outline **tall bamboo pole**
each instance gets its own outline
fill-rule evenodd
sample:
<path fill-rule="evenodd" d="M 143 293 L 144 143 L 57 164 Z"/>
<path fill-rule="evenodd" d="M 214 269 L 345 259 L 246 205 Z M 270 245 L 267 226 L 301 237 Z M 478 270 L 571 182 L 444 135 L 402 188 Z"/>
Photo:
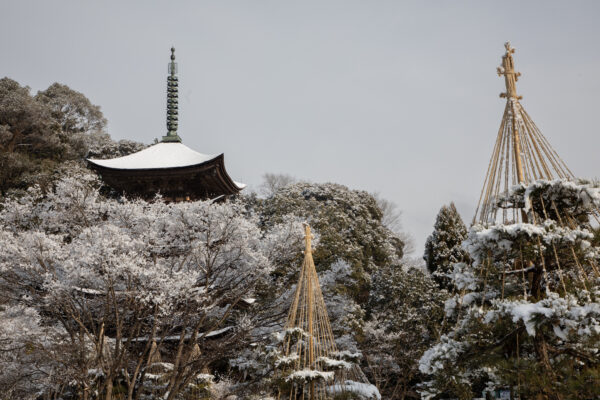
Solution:
<path fill-rule="evenodd" d="M 511 121 L 513 133 L 513 140 L 514 156 L 516 168 L 518 183 L 525 183 L 525 178 L 523 170 L 523 165 L 521 145 L 521 140 L 519 132 L 519 127 L 517 122 L 518 112 L 516 105 L 516 101 L 520 100 L 522 97 L 517 95 L 516 88 L 516 83 L 520 74 L 514 70 L 514 61 L 512 55 L 515 51 L 511 46 L 509 42 L 505 43 L 506 53 L 502 58 L 502 67 L 498 69 L 498 75 L 504 75 L 505 79 L 506 92 L 501 94 L 501 97 L 506 97 L 511 110 Z"/>
<path fill-rule="evenodd" d="M 308 324 L 309 346 L 309 365 L 313 366 L 315 361 L 314 354 L 314 336 L 313 321 L 314 295 L 312 286 L 313 284 L 312 273 L 308 280 Z M 305 257 L 312 259 L 311 236 L 310 226 L 307 224 L 305 227 L 305 241 L 306 245 L 305 252 Z M 310 399 L 314 400 L 315 396 L 315 383 L 313 380 L 310 385 Z"/>

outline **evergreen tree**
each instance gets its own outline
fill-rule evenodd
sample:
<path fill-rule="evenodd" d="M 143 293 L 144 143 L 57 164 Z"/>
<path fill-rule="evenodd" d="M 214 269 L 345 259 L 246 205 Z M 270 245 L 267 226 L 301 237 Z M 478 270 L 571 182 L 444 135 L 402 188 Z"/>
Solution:
<path fill-rule="evenodd" d="M 63 133 L 67 134 L 82 133 L 88 133 L 104 130 L 107 122 L 102 113 L 99 106 L 92 104 L 88 98 L 83 94 L 72 89 L 65 84 L 55 83 L 43 91 L 38 92 L 34 99 L 38 102 L 47 106 L 52 116 L 60 125 Z"/>
<path fill-rule="evenodd" d="M 392 266 L 381 269 L 373 276 L 371 294 L 368 305 L 369 317 L 364 329 L 364 341 L 360 344 L 368 365 L 365 369 L 385 399 L 401 399 L 418 397 L 417 386 L 423 377 L 419 370 L 418 359 L 423 355 L 424 351 L 436 341 L 443 322 L 445 293 L 439 289 L 431 277 L 421 269 L 413 268 L 406 269 L 400 266 Z"/>
<path fill-rule="evenodd" d="M 433 398 L 443 393 L 448 397 L 470 398 L 484 390 L 505 390 L 513 393 L 513 397 L 546 400 L 600 398 L 600 277 L 598 266 L 600 251 L 595 225 L 589 221 L 600 205 L 600 187 L 598 183 L 557 181 L 537 181 L 528 186 L 518 186 L 497 201 L 498 205 L 516 211 L 507 213 L 522 218 L 523 223 L 507 222 L 473 226 L 464 244 L 473 260 L 472 264 L 456 263 L 452 273 L 453 283 L 460 292 L 446 302 L 446 316 L 458 319 L 454 328 L 424 354 L 420 361 L 420 371 L 433 376 L 423 392 L 425 398 Z"/>
<path fill-rule="evenodd" d="M 403 393 L 415 393 L 415 378 L 418 374 L 415 361 L 437 336 L 429 332 L 424 338 L 422 329 L 404 333 L 403 327 L 412 331 L 413 325 L 425 326 L 431 318 L 430 294 L 440 294 L 435 282 L 421 271 L 402 271 L 404 240 L 385 224 L 385 211 L 381 209 L 380 202 L 367 192 L 348 189 L 344 186 L 332 183 L 320 184 L 300 182 L 280 187 L 269 197 L 244 196 L 240 199 L 250 214 L 258 215 L 264 229 L 291 219 L 306 221 L 310 224 L 316 237 L 313 255 L 336 342 L 338 349 L 369 356 L 361 359 L 361 365 L 370 381 L 387 385 L 388 393 L 397 393 L 391 398 L 402 398 Z M 257 394 L 264 385 L 255 385 L 270 367 L 266 356 L 272 346 L 263 336 L 276 328 L 266 327 L 258 331 L 264 338 L 256 338 L 257 351 L 248 350 L 229 362 L 240 378 L 255 388 Z M 302 254 L 296 250 L 296 257 L 278 261 L 274 273 L 274 284 L 267 287 L 257 295 L 261 304 L 274 304 L 281 298 L 288 298 L 294 293 L 282 294 L 294 287 Z M 392 347 L 395 351 L 390 362 L 411 369 L 383 371 L 377 367 L 385 365 L 386 351 Z M 420 343 L 411 354 L 412 359 L 406 364 L 403 355 L 406 346 L 412 346 L 417 335 Z M 396 319 L 394 310 L 401 310 L 404 306 L 410 316 L 410 323 L 403 324 L 404 314 Z M 443 299 L 437 299 L 438 315 L 443 314 Z M 373 317 L 385 319 L 380 325 L 378 321 L 370 321 Z M 388 285 L 392 275 L 395 282 L 393 286 Z M 385 371 L 385 376 L 380 379 L 377 375 Z M 379 365 L 368 366 L 372 360 Z M 288 253 L 293 253 L 295 248 L 290 248 Z M 369 325 L 367 333 L 365 324 Z"/>
<path fill-rule="evenodd" d="M 45 187 L 45 181 L 40 174 L 43 168 L 53 167 L 57 161 L 62 160 L 67 149 L 64 143 L 61 143 L 59 135 L 60 127 L 52 117 L 49 108 L 35 100 L 30 94 L 30 89 L 9 78 L 2 78 L 0 82 L 0 195 L 4 194 L 10 189 L 24 189 L 36 182 Z"/>
<path fill-rule="evenodd" d="M 330 183 L 320 184 L 300 182 L 283 187 L 268 198 L 261 201 L 257 208 L 266 227 L 278 222 L 291 215 L 297 216 L 308 222 L 318 236 L 318 243 L 313 256 L 319 272 L 326 270 L 340 259 L 346 261 L 352 267 L 352 275 L 356 280 L 354 290 L 355 300 L 364 301 L 368 298 L 368 286 L 370 275 L 380 267 L 397 261 L 403 257 L 404 243 L 399 236 L 384 226 L 382 222 L 383 214 L 374 197 L 365 191 L 352 190 L 342 185 Z"/>
<path fill-rule="evenodd" d="M 453 202 L 448 206 L 443 206 L 438 213 L 434 227 L 434 231 L 428 238 L 425 245 L 424 259 L 428 270 L 432 275 L 433 279 L 443 288 L 451 288 L 449 274 L 452 270 L 454 263 L 464 261 L 468 258 L 466 252 L 462 247 L 462 242 L 467 238 L 467 230 Z"/>
<path fill-rule="evenodd" d="M 82 93 L 72 90 L 68 86 L 56 83 L 32 97 L 29 86 L 22 86 L 11 78 L 0 78 L 0 196 L 5 195 L 10 191 L 23 191 L 36 183 L 45 191 L 49 189 L 56 178 L 55 174 L 65 162 L 75 161 L 82 163 L 86 156 L 109 158 L 126 155 L 144 148 L 142 144 L 130 141 L 114 142 L 105 131 L 106 121 L 99 106 L 94 105 Z"/>

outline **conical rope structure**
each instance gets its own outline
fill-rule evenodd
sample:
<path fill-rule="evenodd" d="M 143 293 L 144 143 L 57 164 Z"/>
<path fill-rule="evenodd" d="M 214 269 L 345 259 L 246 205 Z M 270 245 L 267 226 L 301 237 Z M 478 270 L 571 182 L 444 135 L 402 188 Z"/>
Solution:
<path fill-rule="evenodd" d="M 488 168 L 473 222 L 486 223 L 519 221 L 523 215 L 519 212 L 508 213 L 506 209 L 499 208 L 497 203 L 499 196 L 507 195 L 513 186 L 519 184 L 529 184 L 540 179 L 550 180 L 557 179 L 573 179 L 573 175 L 569 169 L 537 127 L 520 103 L 522 96 L 517 95 L 516 86 L 520 73 L 515 71 L 513 55 L 515 49 L 511 47 L 510 43 L 505 43 L 506 52 L 502 59 L 502 64 L 497 70 L 498 75 L 505 77 L 506 92 L 499 95 L 507 100 L 499 130 Z"/>
<path fill-rule="evenodd" d="M 551 304 L 569 303 L 569 307 L 583 307 L 580 302 L 593 302 L 594 295 L 590 288 L 599 278 L 597 242 L 594 233 L 597 229 L 600 188 L 597 183 L 577 180 L 520 104 L 521 97 L 516 93 L 516 83 L 520 74 L 514 70 L 513 49 L 508 42 L 497 74 L 505 78 L 506 92 L 501 94 L 507 101 L 469 236 L 464 244 L 473 259 L 473 274 L 478 285 L 460 289 L 460 305 L 467 291 L 471 299 L 476 292 L 478 314 L 483 326 L 494 320 L 492 316 L 513 312 L 514 329 L 503 339 L 503 356 L 508 360 L 516 360 L 514 364 L 518 379 L 513 383 L 516 398 L 530 395 L 519 369 L 534 359 L 541 375 L 548 382 L 559 382 L 566 377 L 559 369 L 568 370 L 596 363 L 586 359 L 582 351 L 571 359 L 559 358 L 560 350 L 569 343 L 552 334 L 552 328 L 559 322 L 536 322 L 540 327 L 546 326 L 549 331 L 536 330 L 528 315 L 555 315 Z M 562 399 L 549 388 L 541 392 L 539 399 Z M 573 364 L 567 368 L 563 364 L 568 362 Z M 519 327 L 519 318 L 524 322 Z"/>
<path fill-rule="evenodd" d="M 565 183 L 577 181 L 571 171 L 543 135 L 519 102 L 523 98 L 517 94 L 516 85 L 520 73 L 515 71 L 513 55 L 515 50 L 508 41 L 505 45 L 506 51 L 502 58 L 502 65 L 497 69 L 498 75 L 505 78 L 506 92 L 499 95 L 507 100 L 499 131 L 489 164 L 473 223 L 488 227 L 498 224 L 517 224 L 516 229 L 521 229 L 523 225 L 540 226 L 552 221 L 558 228 L 576 231 L 581 225 L 592 230 L 593 223 L 598 223 L 598 209 L 593 198 L 596 188 L 590 187 L 581 189 Z M 562 288 L 566 289 L 559 255 L 565 256 L 564 249 L 558 249 L 555 242 L 542 243 L 542 238 L 538 237 L 538 251 L 534 254 L 522 255 L 517 262 L 519 268 L 526 269 L 528 265 L 542 265 L 545 283 L 550 284 L 545 261 L 543 256 L 544 250 L 551 247 L 554 255 L 551 264 L 557 269 Z M 556 201 L 560 195 L 578 196 L 573 202 L 586 202 L 592 206 L 586 211 L 582 205 L 577 211 L 577 204 L 572 204 L 570 208 L 563 204 L 558 208 Z M 584 289 L 587 274 L 583 268 L 574 248 L 568 252 L 571 260 L 579 270 L 578 276 Z M 590 271 L 599 274 L 595 259 L 590 259 Z M 582 189 L 585 193 L 590 199 L 581 199 Z M 525 298 L 528 292 L 524 288 Z M 565 193 L 570 191 L 579 193 Z"/>
<path fill-rule="evenodd" d="M 299 279 L 287 319 L 282 343 L 284 356 L 277 363 L 282 370 L 283 385 L 279 390 L 277 399 L 334 399 L 337 394 L 351 392 L 359 394 L 362 399 L 380 398 L 376 389 L 368 381 L 358 366 L 354 363 L 361 355 L 348 352 L 338 352 L 312 255 L 311 236 L 310 226 L 305 225 L 305 252 Z"/>
<path fill-rule="evenodd" d="M 147 399 L 166 398 L 165 393 L 168 387 L 169 382 L 173 374 L 173 364 L 162 360 L 161 354 L 156 341 L 152 341 L 150 350 L 144 372 L 144 382 L 140 388 L 141 394 L 140 399 Z M 213 377 L 206 367 L 201 373 L 195 373 L 193 378 L 188 382 L 181 392 L 176 398 L 182 400 L 202 400 L 210 398 L 209 388 L 213 381 Z M 186 363 L 190 364 L 196 360 L 201 356 L 201 351 L 199 346 L 196 342 L 192 348 Z M 190 373 L 189 367 L 186 367 L 186 373 Z M 117 396 L 118 400 L 122 398 Z"/>

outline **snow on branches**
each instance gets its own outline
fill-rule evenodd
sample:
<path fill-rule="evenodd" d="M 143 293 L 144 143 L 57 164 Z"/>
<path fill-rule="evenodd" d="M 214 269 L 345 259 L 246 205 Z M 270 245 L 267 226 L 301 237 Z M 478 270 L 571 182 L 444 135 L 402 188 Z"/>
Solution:
<path fill-rule="evenodd" d="M 105 199 L 99 194 L 97 177 L 84 170 L 67 171 L 53 191 L 44 195 L 36 186 L 20 198 L 5 200 L 0 209 L 0 290 L 0 344 L 28 346 L 45 372 L 46 386 L 41 388 L 14 377 L 13 385 L 22 393 L 70 393 L 74 396 L 88 396 L 93 386 L 97 394 L 109 391 L 114 382 L 120 382 L 129 398 L 144 385 L 146 364 L 153 343 L 158 343 L 158 351 L 168 350 L 173 367 L 163 391 L 166 399 L 172 399 L 197 379 L 197 375 L 211 362 L 239 347 L 256 322 L 257 314 L 247 312 L 257 286 L 269 284 L 274 261 L 286 257 L 280 246 L 289 239 L 289 220 L 260 231 L 256 218 L 245 214 L 241 206 L 227 203 L 194 202 L 167 204 L 158 198 L 153 202 Z M 15 356 L 1 353 L 0 360 L 1 369 L 22 370 L 29 361 L 23 354 Z M 209 337 L 208 332 L 217 332 L 226 323 L 233 328 Z M 22 310 L 24 316 L 15 320 L 15 310 Z M 89 369 L 99 373 L 88 374 Z"/>
<path fill-rule="evenodd" d="M 427 398 L 440 394 L 471 397 L 475 388 L 499 389 L 517 386 L 520 396 L 529 397 L 539 393 L 559 393 L 562 398 L 594 398 L 600 395 L 598 381 L 600 360 L 598 350 L 600 342 L 600 291 L 598 229 L 592 218 L 600 204 L 600 188 L 596 182 L 554 180 L 513 187 L 509 194 L 499 199 L 499 205 L 516 209 L 515 213 L 525 212 L 524 222 L 472 226 L 462 247 L 469 252 L 470 262 L 455 263 L 450 276 L 457 291 L 445 304 L 446 317 L 456 325 L 424 353 L 419 362 L 420 372 L 431 375 L 432 380 L 423 385 L 423 396 Z"/>

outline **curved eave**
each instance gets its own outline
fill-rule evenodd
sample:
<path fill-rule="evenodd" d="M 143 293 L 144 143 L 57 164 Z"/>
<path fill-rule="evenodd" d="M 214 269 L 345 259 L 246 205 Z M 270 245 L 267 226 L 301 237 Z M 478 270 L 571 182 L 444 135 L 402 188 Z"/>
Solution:
<path fill-rule="evenodd" d="M 137 177 L 146 176 L 158 176 L 167 174 L 172 175 L 184 174 L 197 170 L 216 171 L 223 194 L 229 195 L 237 193 L 244 189 L 246 185 L 233 181 L 225 169 L 224 158 L 224 153 L 222 153 L 207 161 L 200 163 L 183 166 L 156 168 L 129 168 L 125 169 L 121 168 L 108 167 L 98 164 L 91 160 L 87 160 L 90 167 L 98 172 L 102 177 L 114 176 L 118 175 L 123 176 Z M 110 185 L 110 182 L 106 182 Z"/>
<path fill-rule="evenodd" d="M 229 187 L 237 193 L 244 189 L 246 185 L 242 184 L 241 185 L 232 180 L 232 179 L 227 172 L 225 168 L 224 157 L 224 153 L 220 153 L 216 158 L 207 162 L 211 162 L 215 161 L 218 162 L 218 167 L 222 177 Z"/>

